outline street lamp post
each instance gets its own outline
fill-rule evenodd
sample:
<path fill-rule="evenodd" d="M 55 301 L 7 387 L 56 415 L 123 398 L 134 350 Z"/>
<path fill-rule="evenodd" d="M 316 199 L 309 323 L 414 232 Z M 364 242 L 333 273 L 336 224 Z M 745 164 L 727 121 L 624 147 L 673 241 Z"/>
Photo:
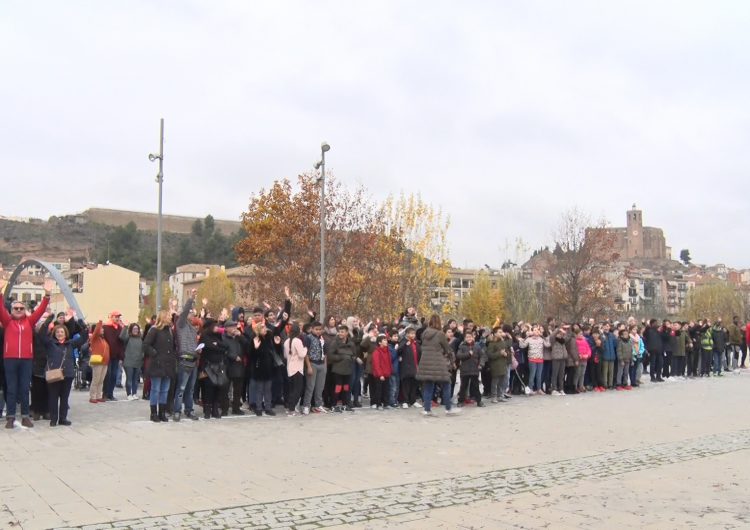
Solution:
<path fill-rule="evenodd" d="M 320 187 L 320 316 L 321 321 L 326 318 L 325 266 L 325 238 L 326 234 L 325 215 L 325 153 L 330 150 L 330 145 L 324 141 L 321 145 L 321 160 L 316 163 L 314 167 L 321 170 L 321 175 L 318 180 Z"/>
<path fill-rule="evenodd" d="M 162 275 L 162 195 L 163 173 L 163 154 L 164 132 L 164 119 L 160 119 L 160 148 L 158 154 L 149 154 L 148 158 L 152 162 L 158 159 L 159 165 L 156 181 L 158 184 L 158 207 L 157 230 L 157 258 L 156 281 L 156 294 L 155 307 L 157 315 L 161 309 L 161 297 L 162 291 L 161 287 Z"/>

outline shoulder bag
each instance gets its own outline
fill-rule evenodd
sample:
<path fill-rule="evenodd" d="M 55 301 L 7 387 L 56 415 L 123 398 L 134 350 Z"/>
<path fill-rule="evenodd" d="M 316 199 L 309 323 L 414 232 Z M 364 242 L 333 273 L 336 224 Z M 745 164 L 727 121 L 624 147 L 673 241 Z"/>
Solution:
<path fill-rule="evenodd" d="M 67 349 L 63 355 L 61 363 L 59 368 L 51 369 L 49 367 L 49 361 L 46 367 L 45 378 L 47 383 L 51 383 L 58 382 L 64 380 L 64 375 L 63 368 L 67 351 Z"/>

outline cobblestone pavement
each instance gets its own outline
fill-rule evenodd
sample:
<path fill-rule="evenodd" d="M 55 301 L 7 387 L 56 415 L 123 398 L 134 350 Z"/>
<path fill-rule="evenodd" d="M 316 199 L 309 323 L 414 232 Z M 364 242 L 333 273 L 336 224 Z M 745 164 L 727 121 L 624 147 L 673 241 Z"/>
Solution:
<path fill-rule="evenodd" d="M 0 528 L 44 529 L 64 527 L 167 528 L 317 527 L 340 524 L 365 529 L 396 526 L 410 528 L 559 528 L 561 515 L 575 527 L 602 527 L 602 515 L 622 504 L 618 528 L 712 527 L 745 527 L 741 488 L 750 492 L 750 452 L 746 403 L 750 403 L 750 371 L 727 377 L 649 385 L 636 391 L 557 397 L 517 397 L 509 402 L 484 408 L 467 407 L 460 416 L 423 418 L 417 409 L 273 418 L 246 416 L 204 421 L 157 424 L 148 421 L 148 403 L 139 401 L 89 405 L 86 393 L 73 393 L 70 428 L 52 428 L 39 421 L 34 429 L 0 430 Z"/>
<path fill-rule="evenodd" d="M 453 506 L 500 500 L 510 496 L 552 487 L 573 484 L 577 481 L 608 479 L 615 476 L 677 463 L 717 456 L 744 450 L 750 447 L 750 429 L 674 442 L 643 446 L 602 454 L 454 477 L 449 479 L 431 480 L 397 486 L 245 506 L 114 522 L 106 524 L 78 527 L 90 530 L 116 528 L 185 528 L 208 529 L 245 528 L 261 529 L 282 528 L 302 530 L 358 523 Z"/>

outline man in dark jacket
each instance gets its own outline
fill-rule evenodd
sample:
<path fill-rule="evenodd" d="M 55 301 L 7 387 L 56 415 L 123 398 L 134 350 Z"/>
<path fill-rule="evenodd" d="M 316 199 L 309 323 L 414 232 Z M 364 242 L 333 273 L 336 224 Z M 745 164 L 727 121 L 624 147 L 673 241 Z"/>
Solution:
<path fill-rule="evenodd" d="M 663 382 L 662 374 L 663 364 L 664 348 L 662 336 L 659 330 L 659 325 L 656 319 L 649 320 L 649 326 L 645 329 L 643 334 L 644 346 L 649 353 L 651 362 L 650 375 L 652 382 Z"/>
<path fill-rule="evenodd" d="M 224 324 L 224 334 L 222 338 L 223 344 L 227 347 L 227 351 L 226 355 L 227 359 L 227 376 L 230 382 L 232 388 L 231 411 L 233 415 L 244 415 L 244 411 L 241 410 L 241 400 L 244 380 L 245 368 L 245 361 L 249 346 L 248 342 L 239 329 L 238 323 L 232 320 L 227 320 Z M 229 387 L 225 387 L 225 392 L 222 401 L 222 415 L 228 415 L 230 402 L 229 397 Z"/>
<path fill-rule="evenodd" d="M 124 359 L 124 344 L 120 338 L 123 325 L 121 312 L 117 311 L 113 311 L 110 315 L 110 320 L 103 326 L 104 338 L 109 346 L 110 352 L 110 361 L 104 385 L 104 396 L 107 401 L 115 401 L 114 390 L 116 387 L 118 374 L 121 370 L 121 363 Z"/>

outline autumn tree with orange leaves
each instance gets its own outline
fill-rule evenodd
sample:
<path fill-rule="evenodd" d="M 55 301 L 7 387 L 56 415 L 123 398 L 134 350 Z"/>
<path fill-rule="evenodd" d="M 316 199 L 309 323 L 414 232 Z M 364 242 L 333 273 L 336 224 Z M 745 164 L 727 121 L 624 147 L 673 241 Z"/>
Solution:
<path fill-rule="evenodd" d="M 596 318 L 613 311 L 613 296 L 607 274 L 618 257 L 614 250 L 615 237 L 602 220 L 595 227 L 589 217 L 583 212 L 575 208 L 564 213 L 555 236 L 555 248 L 548 278 L 548 312 L 570 322 L 580 322 L 584 316 Z"/>
<path fill-rule="evenodd" d="M 423 217 L 406 224 L 389 206 L 395 203 L 377 204 L 362 186 L 350 191 L 329 175 L 326 180 L 326 303 L 329 313 L 341 318 L 351 314 L 358 314 L 364 319 L 375 317 L 393 318 L 406 306 L 424 307 L 423 300 L 429 301 L 429 288 L 434 274 L 432 261 L 419 253 L 427 250 L 443 258 L 443 268 L 447 263 L 444 248 L 445 230 L 430 229 L 426 224 L 435 223 L 439 216 L 417 198 L 410 203 L 415 206 L 412 212 Z M 289 180 L 276 181 L 269 190 L 262 190 L 251 197 L 248 209 L 242 216 L 243 229 L 248 236 L 235 246 L 239 263 L 253 265 L 253 296 L 258 301 L 276 299 L 279 285 L 290 285 L 298 308 L 318 310 L 319 304 L 319 258 L 320 240 L 318 175 L 309 173 L 299 176 L 295 187 Z M 434 246 L 419 241 L 418 232 L 433 238 L 439 232 L 443 248 L 438 254 L 431 251 Z M 403 273 L 403 266 L 411 266 L 408 278 Z M 416 231 L 413 226 L 423 227 Z"/>

